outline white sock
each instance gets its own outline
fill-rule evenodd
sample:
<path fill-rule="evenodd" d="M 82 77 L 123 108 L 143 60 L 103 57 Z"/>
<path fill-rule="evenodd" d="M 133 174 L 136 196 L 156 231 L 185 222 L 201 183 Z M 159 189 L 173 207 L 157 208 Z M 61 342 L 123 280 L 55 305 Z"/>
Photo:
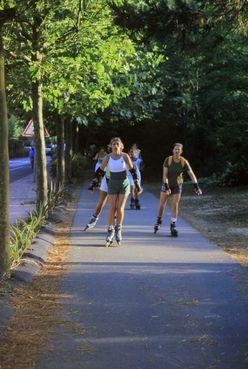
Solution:
<path fill-rule="evenodd" d="M 176 223 L 177 222 L 177 218 L 171 217 L 171 222 Z"/>

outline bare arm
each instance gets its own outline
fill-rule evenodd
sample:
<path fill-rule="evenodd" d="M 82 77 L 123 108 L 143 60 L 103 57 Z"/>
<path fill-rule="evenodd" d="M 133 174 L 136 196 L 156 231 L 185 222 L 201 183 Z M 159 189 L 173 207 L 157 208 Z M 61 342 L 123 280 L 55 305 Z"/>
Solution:
<path fill-rule="evenodd" d="M 163 167 L 163 183 L 168 183 L 168 168 L 164 166 Z"/>
<path fill-rule="evenodd" d="M 200 189 L 198 184 L 197 179 L 192 169 L 191 169 L 187 172 L 194 185 L 196 194 L 198 195 L 202 195 L 202 193 L 201 189 Z"/>
<path fill-rule="evenodd" d="M 197 179 L 193 171 L 191 170 L 193 169 L 190 170 L 187 172 L 189 176 L 193 183 L 197 183 Z"/>
<path fill-rule="evenodd" d="M 96 154 L 93 158 L 94 161 L 97 161 L 99 156 L 99 153 L 96 153 Z"/>
<path fill-rule="evenodd" d="M 171 191 L 169 187 L 168 176 L 168 168 L 164 166 L 163 167 L 163 182 L 161 190 L 163 192 L 167 195 L 170 195 Z"/>
<path fill-rule="evenodd" d="M 128 154 L 123 154 L 124 159 L 127 165 L 129 170 L 132 169 L 133 169 L 133 165 L 131 160 Z"/>
<path fill-rule="evenodd" d="M 103 159 L 103 160 L 100 167 L 102 171 L 103 170 L 104 170 L 107 165 L 108 165 L 109 157 L 107 154 Z"/>

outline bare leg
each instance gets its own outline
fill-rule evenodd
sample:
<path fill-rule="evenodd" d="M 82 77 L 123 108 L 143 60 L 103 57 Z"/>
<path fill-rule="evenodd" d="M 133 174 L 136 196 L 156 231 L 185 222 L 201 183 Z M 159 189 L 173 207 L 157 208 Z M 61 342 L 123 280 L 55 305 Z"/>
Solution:
<path fill-rule="evenodd" d="M 109 208 L 108 225 L 110 226 L 114 226 L 115 217 L 115 213 L 118 199 L 118 195 L 109 195 Z"/>
<path fill-rule="evenodd" d="M 172 218 L 177 219 L 178 216 L 179 204 L 181 196 L 181 194 L 176 194 L 172 195 L 172 201 L 171 216 Z"/>
<path fill-rule="evenodd" d="M 165 210 L 168 198 L 168 195 L 163 192 L 161 192 L 160 195 L 160 202 L 158 212 L 158 217 L 162 218 Z"/>
<path fill-rule="evenodd" d="M 119 195 L 118 197 L 117 214 L 117 223 L 118 225 L 122 225 L 124 216 L 124 212 L 125 206 L 128 196 L 129 195 Z"/>
<path fill-rule="evenodd" d="M 94 213 L 94 214 L 97 218 L 101 213 L 107 201 L 107 196 L 108 196 L 107 192 L 101 191 L 99 202 L 97 203 Z"/>
<path fill-rule="evenodd" d="M 156 222 L 154 226 L 154 233 L 158 233 L 157 232 L 160 228 L 162 223 L 164 211 L 167 203 L 168 195 L 165 193 L 161 191 L 160 196 L 160 202 L 158 212 L 158 216 Z"/>

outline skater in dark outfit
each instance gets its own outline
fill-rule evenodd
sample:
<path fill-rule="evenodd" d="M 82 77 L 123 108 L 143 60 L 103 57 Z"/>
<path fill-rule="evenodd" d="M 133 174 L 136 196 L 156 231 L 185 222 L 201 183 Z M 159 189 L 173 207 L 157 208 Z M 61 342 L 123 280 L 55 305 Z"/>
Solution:
<path fill-rule="evenodd" d="M 195 191 L 197 195 L 201 195 L 202 192 L 197 182 L 197 179 L 188 161 L 184 158 L 181 155 L 183 151 L 183 145 L 179 143 L 175 143 L 173 150 L 173 156 L 167 157 L 164 162 L 163 167 L 163 182 L 160 195 L 160 205 L 159 205 L 157 221 L 154 227 L 154 234 L 158 231 L 161 226 L 164 212 L 169 196 L 173 197 L 172 198 L 171 219 L 170 227 L 171 235 L 176 237 L 178 234 L 176 227 L 180 198 L 181 198 L 183 179 L 183 173 L 186 172 L 189 176 L 193 183 Z"/>
<path fill-rule="evenodd" d="M 136 148 L 131 147 L 130 152 L 129 150 L 129 155 L 133 165 L 136 170 L 140 185 L 141 185 L 141 167 L 143 163 L 143 159 L 139 158 Z M 131 191 L 130 208 L 133 209 L 140 210 L 141 206 L 139 201 L 139 197 L 137 194 L 132 176 L 130 172 L 128 174 L 128 178 L 130 183 Z"/>
<path fill-rule="evenodd" d="M 108 166 L 110 173 L 110 178 L 108 184 L 109 211 L 108 224 L 108 231 L 106 241 L 106 247 L 111 246 L 115 237 L 118 245 L 120 245 L 122 240 L 122 234 L 121 234 L 124 215 L 124 210 L 127 199 L 130 192 L 130 185 L 127 176 L 128 169 L 132 173 L 137 193 L 142 193 L 135 168 L 134 168 L 130 158 L 127 154 L 122 151 L 124 147 L 120 138 L 116 137 L 111 140 L 110 144 L 112 152 L 104 158 L 100 168 L 96 172 L 93 181 L 96 185 L 104 174 L 104 169 Z M 117 223 L 115 227 L 115 212 L 117 217 Z"/>

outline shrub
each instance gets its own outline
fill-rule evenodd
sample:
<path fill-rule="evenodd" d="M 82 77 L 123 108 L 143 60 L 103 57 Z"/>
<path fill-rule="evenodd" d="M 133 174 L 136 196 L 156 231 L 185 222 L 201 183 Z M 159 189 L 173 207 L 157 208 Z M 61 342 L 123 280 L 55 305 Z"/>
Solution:
<path fill-rule="evenodd" d="M 82 178 L 83 175 L 85 170 L 89 169 L 90 165 L 89 160 L 83 155 L 79 153 L 76 154 L 75 153 L 72 159 L 72 176 L 78 178 Z"/>

